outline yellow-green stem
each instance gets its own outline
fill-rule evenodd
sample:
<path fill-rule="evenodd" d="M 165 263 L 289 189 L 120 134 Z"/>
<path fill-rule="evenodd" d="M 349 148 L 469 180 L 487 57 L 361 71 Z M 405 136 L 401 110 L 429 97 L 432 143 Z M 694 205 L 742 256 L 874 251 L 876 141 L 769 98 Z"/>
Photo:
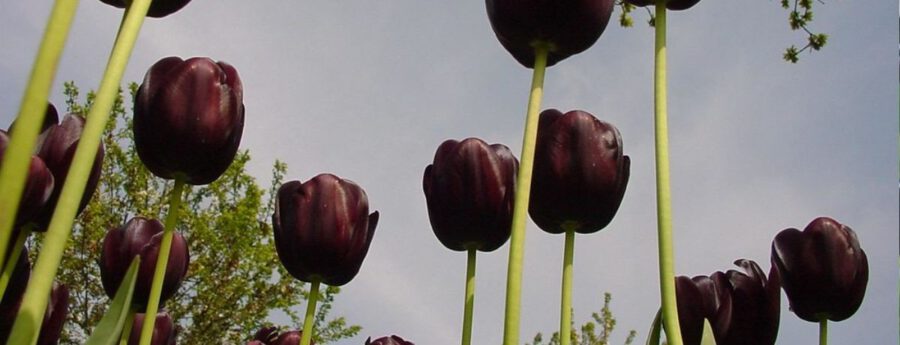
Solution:
<path fill-rule="evenodd" d="M 474 302 L 475 282 L 476 254 L 476 249 L 470 247 L 467 254 L 466 284 L 465 291 L 464 317 L 463 322 L 462 345 L 470 345 L 471 342 Z"/>
<path fill-rule="evenodd" d="M 126 318 L 125 323 L 120 335 L 119 345 L 127 345 L 130 338 L 136 312 L 133 308 L 130 308 Z"/>
<path fill-rule="evenodd" d="M 52 284 L 74 223 L 74 219 L 97 153 L 102 135 L 118 92 L 120 82 L 151 1 L 147 0 L 133 0 L 123 21 L 111 53 L 104 75 L 90 111 L 72 163 L 42 244 L 42 249 L 33 269 L 22 304 L 11 333 L 10 344 L 31 344 L 36 341 Z"/>
<path fill-rule="evenodd" d="M 533 162 L 543 88 L 544 76 L 549 48 L 547 44 L 538 42 L 535 46 L 535 63 L 533 69 L 533 75 L 524 133 L 522 150 L 517 178 L 511 234 L 508 268 L 503 345 L 519 345 L 520 306 L 521 294 L 522 266 L 524 254 L 525 229 L 530 192 Z"/>
<path fill-rule="evenodd" d="M 560 319 L 560 345 L 571 345 L 572 307 L 573 266 L 574 246 L 575 232 L 573 227 L 567 227 L 565 234 L 565 241 L 563 267 Z"/>
<path fill-rule="evenodd" d="M 827 319 L 822 319 L 819 323 L 819 345 L 827 345 L 827 333 L 828 335 Z"/>
<path fill-rule="evenodd" d="M 62 54 L 72 21 L 77 9 L 78 0 L 56 0 L 47 22 L 44 33 L 20 106 L 14 129 L 15 135 L 11 137 L 0 167 L 0 258 L 5 257 L 8 247 L 21 197 L 25 187 L 31 155 L 46 112 L 49 95 L 56 72 L 59 60 Z"/>
<path fill-rule="evenodd" d="M 309 345 L 311 342 L 313 330 L 315 313 L 318 296 L 320 282 L 318 279 L 314 279 L 310 286 L 307 309 L 304 321 L 303 330 L 301 336 L 300 345 Z"/>
<path fill-rule="evenodd" d="M 31 226 L 24 226 L 20 231 L 14 244 L 11 254 L 2 267 L 2 273 L 0 273 L 0 300 L 2 300 L 11 278 L 19 259 L 19 257 L 24 247 L 24 244 L 27 238 L 31 233 Z"/>
<path fill-rule="evenodd" d="M 657 194 L 659 265 L 659 273 L 664 327 L 668 344 L 673 345 L 682 345 L 682 340 L 677 311 L 674 270 L 674 254 L 672 238 L 672 222 L 668 144 L 667 110 L 666 51 L 666 0 L 658 0 L 656 5 L 655 26 L 655 115 Z"/>
<path fill-rule="evenodd" d="M 141 330 L 140 345 L 149 345 L 151 341 L 160 301 L 162 288 L 171 250 L 171 245 L 179 215 L 178 215 L 185 183 L 182 178 L 176 178 L 173 188 L 170 195 L 168 213 L 164 225 L 164 231 L 157 259 L 149 297 Z"/>

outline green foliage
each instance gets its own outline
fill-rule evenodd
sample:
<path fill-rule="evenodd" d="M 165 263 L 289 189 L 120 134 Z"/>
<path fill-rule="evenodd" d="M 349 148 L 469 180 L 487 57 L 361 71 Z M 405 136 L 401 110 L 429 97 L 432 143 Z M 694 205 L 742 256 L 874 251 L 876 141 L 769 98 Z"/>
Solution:
<path fill-rule="evenodd" d="M 827 42 L 827 35 L 822 33 L 815 33 L 809 30 L 808 25 L 813 21 L 813 0 L 780 0 L 782 8 L 789 10 L 788 23 L 792 30 L 803 30 L 808 36 L 806 45 L 799 49 L 793 45 L 786 49 L 783 57 L 787 62 L 795 63 L 799 61 L 799 54 L 808 49 L 811 51 L 817 51 L 824 47 Z"/>
<path fill-rule="evenodd" d="M 301 328 L 301 318 L 293 309 L 306 303 L 307 286 L 290 276 L 280 264 L 274 246 L 270 219 L 274 206 L 274 196 L 287 168 L 284 163 L 276 161 L 273 168 L 271 185 L 264 191 L 245 170 L 250 158 L 249 151 L 240 151 L 229 169 L 215 182 L 206 186 L 186 186 L 178 229 L 189 243 L 191 261 L 188 275 L 179 291 L 164 307 L 177 322 L 180 344 L 244 344 L 260 327 L 272 325 L 268 320 L 271 315 L 284 315 L 291 320 L 290 325 L 279 325 L 282 331 Z M 137 215 L 162 219 L 166 213 L 167 197 L 174 183 L 153 176 L 142 164 L 133 146 L 132 122 L 120 91 L 103 138 L 106 152 L 100 184 L 90 203 L 78 219 L 69 242 L 58 278 L 69 286 L 71 299 L 70 313 L 62 344 L 81 344 L 100 319 L 109 302 L 101 284 L 98 264 L 103 238 L 107 230 L 121 225 Z M 316 320 L 316 343 L 325 344 L 356 335 L 362 328 L 348 323 L 343 317 L 334 318 L 328 315 L 339 288 L 329 287 L 324 292 Z M 93 94 L 89 93 L 83 104 L 80 100 L 78 88 L 71 82 L 65 84 L 67 112 L 85 114 L 92 104 Z M 138 85 L 130 84 L 132 100 Z"/>
<path fill-rule="evenodd" d="M 573 324 L 572 330 L 571 341 L 571 345 L 608 345 L 610 337 L 616 325 L 616 320 L 611 312 L 610 305 L 612 297 L 610 293 L 604 293 L 604 304 L 599 313 L 592 313 L 592 320 L 588 321 L 580 327 L 580 333 Z M 526 345 L 545 345 L 542 333 L 537 333 L 533 339 L 532 343 L 526 343 Z M 559 332 L 554 332 L 550 340 L 546 345 L 560 345 Z M 624 344 L 628 345 L 632 344 L 636 335 L 636 331 L 630 330 Z"/>

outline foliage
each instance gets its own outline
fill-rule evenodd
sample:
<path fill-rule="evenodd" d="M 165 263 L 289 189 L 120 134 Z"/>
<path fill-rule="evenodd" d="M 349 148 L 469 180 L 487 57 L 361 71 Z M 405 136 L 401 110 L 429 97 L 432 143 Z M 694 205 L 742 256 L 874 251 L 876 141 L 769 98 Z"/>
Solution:
<path fill-rule="evenodd" d="M 275 249 L 269 220 L 274 208 L 274 194 L 283 179 L 287 166 L 280 161 L 274 163 L 269 190 L 263 190 L 245 170 L 250 158 L 249 151 L 240 151 L 225 175 L 207 186 L 187 186 L 178 227 L 189 243 L 191 260 L 188 276 L 179 291 L 165 306 L 176 321 L 180 344 L 245 343 L 260 327 L 274 325 L 267 320 L 272 315 L 286 315 L 291 325 L 280 325 L 281 330 L 299 329 L 301 320 L 294 307 L 304 304 L 307 293 L 306 286 L 289 275 L 280 264 Z M 69 286 L 71 295 L 70 315 L 63 336 L 62 344 L 82 344 L 101 317 L 108 302 L 101 284 L 98 264 L 103 238 L 107 230 L 125 223 L 130 218 L 138 215 L 163 219 L 166 213 L 167 197 L 174 183 L 154 177 L 141 163 L 132 144 L 132 119 L 126 110 L 121 89 L 103 138 L 106 154 L 99 187 L 88 206 L 78 219 L 67 247 L 58 278 Z M 358 325 L 348 325 L 343 317 L 333 318 L 327 315 L 340 288 L 328 287 L 323 294 L 321 305 L 316 316 L 316 343 L 325 344 L 356 335 L 361 329 Z M 65 84 L 67 112 L 85 114 L 94 100 L 91 92 L 81 104 L 78 88 L 71 81 Z M 130 84 L 132 100 L 137 84 Z"/>
<path fill-rule="evenodd" d="M 604 293 L 604 304 L 599 313 L 592 313 L 592 320 L 588 321 L 580 327 L 580 333 L 573 324 L 572 330 L 571 339 L 571 345 L 608 345 L 610 337 L 616 325 L 616 320 L 611 312 L 610 305 L 612 297 L 610 293 Z M 542 333 L 537 333 L 530 344 L 526 343 L 526 345 L 545 345 Z M 554 332 L 550 340 L 546 345 L 560 345 L 559 332 Z M 629 345 L 632 343 L 636 335 L 636 331 L 630 330 L 624 344 Z"/>

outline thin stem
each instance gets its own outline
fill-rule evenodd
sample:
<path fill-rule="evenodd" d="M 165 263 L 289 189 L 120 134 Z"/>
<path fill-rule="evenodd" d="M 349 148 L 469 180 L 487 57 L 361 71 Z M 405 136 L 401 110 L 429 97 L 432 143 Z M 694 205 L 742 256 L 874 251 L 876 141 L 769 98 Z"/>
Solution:
<path fill-rule="evenodd" d="M 563 268 L 560 319 L 560 345 L 571 345 L 572 307 L 573 266 L 574 246 L 575 232 L 573 227 L 567 227 L 565 234 L 565 244 L 563 264 Z"/>
<path fill-rule="evenodd" d="M 13 327 L 10 340 L 10 344 L 32 344 L 38 336 L 51 287 L 72 228 L 77 209 L 85 189 L 100 143 L 101 137 L 118 92 L 120 82 L 151 1 L 147 0 L 133 0 L 114 44 L 104 75 L 90 111 L 62 190 L 42 244 L 42 249 L 33 270 L 20 310 Z"/>
<path fill-rule="evenodd" d="M 149 345 L 152 339 L 155 321 L 159 306 L 164 279 L 170 255 L 172 241 L 174 234 L 174 230 L 177 224 L 185 182 L 183 178 L 176 178 L 173 188 L 170 195 L 168 213 L 164 225 L 164 231 L 157 259 L 149 297 L 141 332 L 140 345 Z"/>
<path fill-rule="evenodd" d="M 828 335 L 827 319 L 822 319 L 819 323 L 819 345 L 827 345 L 827 333 Z"/>
<path fill-rule="evenodd" d="M 674 270 L 674 257 L 672 239 L 672 220 L 668 144 L 666 60 L 666 0 L 658 0 L 656 5 L 655 28 L 656 35 L 655 44 L 655 112 L 657 195 L 659 261 L 659 274 L 664 327 L 669 345 L 682 345 L 682 339 L 677 312 Z"/>
<path fill-rule="evenodd" d="M 544 75 L 549 47 L 544 43 L 537 43 L 535 47 L 535 62 L 533 70 L 533 76 L 524 132 L 521 159 L 517 178 L 511 234 L 508 267 L 504 330 L 504 345 L 519 345 L 520 306 L 521 295 L 522 265 L 524 253 L 525 229 L 531 184 L 531 180 L 540 109 L 543 90 Z"/>
<path fill-rule="evenodd" d="M 131 332 L 133 327 L 136 311 L 132 307 L 128 313 L 126 318 L 125 323 L 120 336 L 119 345 L 127 345 L 130 339 Z M 146 313 L 145 318 L 146 320 Z"/>
<path fill-rule="evenodd" d="M 311 342 L 314 323 L 314 319 L 319 290 L 320 281 L 316 278 L 311 284 L 309 293 L 308 304 L 301 336 L 300 345 L 309 345 Z"/>
<path fill-rule="evenodd" d="M 46 113 L 49 95 L 59 62 L 78 4 L 78 0 L 56 0 L 45 28 L 44 35 L 31 71 L 30 78 L 21 101 L 19 113 L 15 122 L 15 135 L 11 137 L 0 167 L 0 258 L 5 257 L 9 244 L 21 196 L 24 190 L 31 156 Z"/>
<path fill-rule="evenodd" d="M 24 244 L 28 236 L 32 233 L 32 226 L 26 226 L 19 230 L 21 231 L 18 235 L 12 251 L 7 261 L 3 264 L 2 271 L 0 274 L 0 300 L 2 300 L 16 266 L 19 260 L 20 255 L 24 247 Z"/>
<path fill-rule="evenodd" d="M 470 345 L 471 341 L 473 316 L 474 303 L 475 283 L 476 253 L 476 249 L 470 247 L 467 254 L 466 284 L 465 293 L 464 316 L 463 322 L 462 345 Z"/>

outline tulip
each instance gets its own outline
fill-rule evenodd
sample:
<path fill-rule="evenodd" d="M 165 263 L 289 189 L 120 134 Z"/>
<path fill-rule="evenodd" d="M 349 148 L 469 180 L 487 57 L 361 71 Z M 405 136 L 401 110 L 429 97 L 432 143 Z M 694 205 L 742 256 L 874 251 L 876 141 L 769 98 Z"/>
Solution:
<path fill-rule="evenodd" d="M 667 0 L 666 3 L 666 8 L 669 10 L 685 10 L 691 8 L 701 0 Z M 625 0 L 625 2 L 638 7 L 653 6 L 658 2 L 655 0 Z"/>
<path fill-rule="evenodd" d="M 150 345 L 176 345 L 177 332 L 173 321 L 171 317 L 167 312 L 164 311 L 157 314 Z M 144 322 L 145 314 L 137 313 L 134 318 L 127 345 L 138 345 Z"/>
<path fill-rule="evenodd" d="M 565 233 L 568 227 L 576 232 L 585 234 L 599 231 L 609 224 L 620 206 L 629 179 L 630 157 L 623 155 L 622 137 L 613 125 L 599 120 L 587 112 L 576 110 L 563 114 L 553 108 L 541 113 L 535 156 L 534 173 L 532 180 L 532 194 L 529 210 L 531 217 L 540 228 L 549 233 Z"/>
<path fill-rule="evenodd" d="M 25 291 L 31 272 L 27 251 L 23 248 L 12 272 L 10 278 L 6 291 L 0 299 L 0 344 L 5 344 L 18 310 L 20 301 Z M 8 260 L 11 253 L 8 252 L 6 260 Z"/>
<path fill-rule="evenodd" d="M 285 332 L 279 335 L 271 345 L 294 345 L 298 344 L 301 340 L 303 332 L 301 331 L 288 331 L 290 332 Z M 314 345 L 314 342 L 310 342 L 310 345 Z"/>
<path fill-rule="evenodd" d="M 160 18 L 176 12 L 188 4 L 191 0 L 152 0 L 148 11 L 147 16 L 156 18 Z M 132 0 L 99 0 L 102 2 L 118 8 L 126 8 L 131 4 Z"/>
<path fill-rule="evenodd" d="M 16 217 L 15 224 L 19 227 L 34 220 L 49 201 L 55 185 L 54 176 L 40 157 L 32 156 L 29 164 L 25 187 L 23 191 Z M 10 136 L 4 131 L 0 130 L 0 161 L 4 156 L 10 140 Z M 15 231 L 13 237 L 16 238 Z"/>
<path fill-rule="evenodd" d="M 504 244 L 509 237 L 512 217 L 513 197 L 515 186 L 515 178 L 518 162 L 509 149 L 501 144 L 488 145 L 480 139 L 470 138 L 462 141 L 448 140 L 441 144 L 435 155 L 433 164 L 427 167 L 424 174 L 423 185 L 433 231 L 442 244 L 451 250 L 460 251 L 475 249 L 487 252 L 495 250 Z"/>
<path fill-rule="evenodd" d="M 123 226 L 110 230 L 103 239 L 100 263 L 101 280 L 108 297 L 113 298 L 132 261 L 136 255 L 140 255 L 141 260 L 136 283 L 132 300 L 132 304 L 143 310 L 147 305 L 160 248 L 163 232 L 163 226 L 158 220 L 136 217 L 130 220 Z M 174 295 L 187 273 L 189 262 L 189 250 L 186 242 L 181 234 L 175 232 L 162 286 L 160 301 L 164 301 Z"/>
<path fill-rule="evenodd" d="M 780 286 L 777 275 L 773 267 L 767 277 L 756 263 L 750 260 L 742 259 L 734 262 L 744 271 L 730 270 L 726 272 L 716 272 L 709 276 L 698 276 L 691 278 L 680 276 L 676 278 L 677 308 L 684 343 L 688 345 L 700 345 L 705 319 L 709 319 L 717 345 L 775 345 L 779 325 L 780 307 Z"/>
<path fill-rule="evenodd" d="M 835 321 L 842 321 L 852 316 L 860 306 L 865 294 L 868 278 L 868 263 L 866 254 L 860 247 L 856 233 L 849 227 L 827 217 L 819 217 L 810 222 L 802 232 L 793 228 L 786 229 L 777 234 L 772 244 L 771 259 L 779 273 L 792 310 L 801 319 L 812 322 Z"/>
<path fill-rule="evenodd" d="M 614 5 L 614 0 L 586 0 L 564 1 L 526 0 L 486 0 L 487 13 L 493 30 L 501 44 L 519 63 L 529 68 L 534 68 L 536 55 L 535 51 L 536 45 L 542 44 L 548 47 L 547 66 L 552 66 L 556 63 L 572 55 L 578 54 L 593 45 L 601 35 L 608 24 Z"/>
<path fill-rule="evenodd" d="M 255 333 L 254 337 L 246 345 L 272 345 L 277 339 L 279 335 L 277 327 L 264 327 Z"/>
<path fill-rule="evenodd" d="M 407 341 L 400 337 L 395 335 L 391 335 L 393 336 L 379 338 L 373 341 L 372 342 L 371 337 L 367 338 L 365 345 L 415 345 L 414 343 Z"/>
<path fill-rule="evenodd" d="M 167 57 L 154 64 L 148 71 L 136 95 L 134 111 L 134 137 L 136 149 L 141 160 L 153 174 L 166 179 L 182 179 L 189 184 L 204 185 L 216 180 L 230 165 L 237 151 L 241 139 L 244 122 L 244 106 L 242 100 L 242 84 L 237 72 L 231 65 L 206 58 L 193 58 L 186 60 L 176 57 Z"/>
<path fill-rule="evenodd" d="M 43 316 L 40 332 L 36 344 L 39 345 L 49 345 L 58 344 L 61 333 L 68 313 L 69 295 L 68 289 L 66 285 L 60 284 L 54 282 L 49 297 L 47 306 Z M 14 293 L 10 290 L 0 303 L 0 343 L 6 343 L 10 335 L 10 331 L 21 305 L 24 292 L 25 284 L 21 284 L 21 290 Z M 17 261 L 24 264 L 25 271 L 29 271 L 28 266 L 27 256 Z M 28 273 L 24 273 L 25 280 L 28 276 Z M 23 273 L 17 273 L 21 277 Z"/>

